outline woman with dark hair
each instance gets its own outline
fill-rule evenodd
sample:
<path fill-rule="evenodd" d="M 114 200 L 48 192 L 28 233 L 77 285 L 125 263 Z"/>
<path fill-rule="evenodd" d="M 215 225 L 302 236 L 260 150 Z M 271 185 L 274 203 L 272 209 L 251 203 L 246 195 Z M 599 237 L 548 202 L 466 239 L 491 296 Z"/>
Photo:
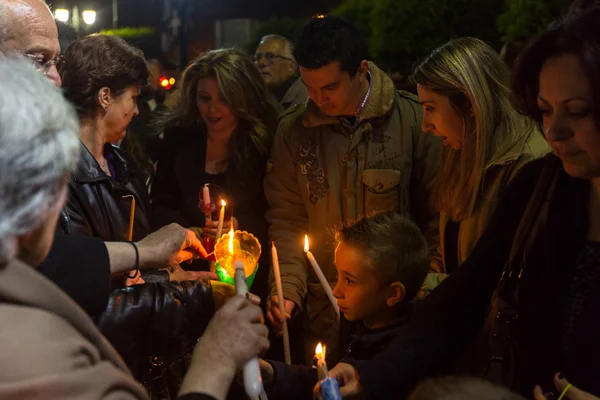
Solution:
<path fill-rule="evenodd" d="M 153 208 L 153 224 L 156 229 L 175 221 L 185 227 L 193 227 L 200 237 L 214 237 L 216 232 L 216 221 L 207 220 L 202 209 L 198 207 L 200 193 L 205 184 L 216 184 L 224 190 L 228 208 L 233 211 L 235 227 L 250 232 L 258 238 L 263 248 L 263 254 L 267 255 L 267 224 L 264 216 L 267 206 L 263 191 L 263 181 L 271 140 L 276 128 L 278 111 L 278 105 L 271 97 L 258 71 L 249 57 L 233 49 L 222 49 L 209 52 L 192 63 L 186 70 L 181 81 L 180 97 L 172 112 L 166 115 L 163 124 L 165 128 L 165 139 L 162 153 L 159 157 L 156 177 L 151 193 Z M 262 256 L 252 291 L 263 299 L 267 296 L 268 258 Z M 227 232 L 230 224 L 226 223 L 223 232 Z"/>
<path fill-rule="evenodd" d="M 370 399 L 388 398 L 392 390 L 401 398 L 422 378 L 453 369 L 468 374 L 481 375 L 530 397 L 535 386 L 535 399 L 544 399 L 544 393 L 552 391 L 557 395 L 567 390 L 566 398 L 576 399 L 580 393 L 566 385 L 566 379 L 580 389 L 596 396 L 600 395 L 600 249 L 600 73 L 600 30 L 591 28 L 600 25 L 600 10 L 592 10 L 554 25 L 532 42 L 520 57 L 513 75 L 512 89 L 517 110 L 538 121 L 554 153 L 523 167 L 506 192 L 489 226 L 465 263 L 422 302 L 403 332 L 397 336 L 387 352 L 371 360 L 338 365 L 329 373 L 343 379 L 345 393 L 366 392 Z"/>
<path fill-rule="evenodd" d="M 138 114 L 136 100 L 141 88 L 147 83 L 148 72 L 142 52 L 119 38 L 105 35 L 91 35 L 76 41 L 65 51 L 60 70 L 65 97 L 75 106 L 81 125 L 80 157 L 68 183 L 68 198 L 61 215 L 58 233 L 94 236 L 107 241 L 126 241 L 133 244 L 151 232 L 149 221 L 150 204 L 147 191 L 138 169 L 128 154 L 114 144 L 122 139 L 132 118 Z M 214 273 L 183 271 L 180 266 L 165 265 L 168 269 L 144 271 L 141 276 L 134 274 L 130 283 L 139 283 L 123 290 L 123 280 L 113 280 L 113 291 L 106 311 L 96 318 L 97 326 L 118 350 L 137 379 L 144 383 L 154 398 L 174 398 L 190 358 L 191 350 L 222 299 L 222 291 L 203 279 L 218 279 Z M 132 228 L 130 218 L 132 210 L 134 215 Z"/>

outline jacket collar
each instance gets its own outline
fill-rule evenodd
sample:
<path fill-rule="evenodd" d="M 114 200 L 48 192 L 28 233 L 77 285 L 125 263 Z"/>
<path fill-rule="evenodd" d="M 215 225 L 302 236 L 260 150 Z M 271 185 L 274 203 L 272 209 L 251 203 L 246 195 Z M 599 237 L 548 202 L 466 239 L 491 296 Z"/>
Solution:
<path fill-rule="evenodd" d="M 395 92 L 395 88 L 392 80 L 380 69 L 373 63 L 369 61 L 368 66 L 372 81 L 371 82 L 372 86 L 370 95 L 365 104 L 359 116 L 359 120 L 356 125 L 357 126 L 361 121 L 385 117 L 390 111 L 394 102 Z M 304 113 L 302 122 L 305 127 L 310 128 L 325 125 L 336 125 L 340 123 L 339 118 L 325 115 L 321 111 L 313 101 L 309 99 Z"/>
<path fill-rule="evenodd" d="M 104 357 L 109 360 L 120 369 L 129 372 L 127 368 L 119 355 L 95 326 L 92 321 L 78 305 L 50 281 L 32 267 L 19 260 L 15 259 L 4 265 L 0 264 L 0 301 L 32 307 L 49 312 L 63 318 L 83 336 L 97 347 Z"/>
<path fill-rule="evenodd" d="M 76 167 L 73 172 L 73 176 L 76 182 L 81 183 L 91 183 L 103 181 L 111 179 L 101 168 L 97 161 L 82 142 L 80 142 L 80 157 Z M 105 152 L 110 151 L 113 156 L 112 162 L 116 175 L 113 179 L 123 184 L 125 184 L 130 181 L 133 174 L 122 152 L 117 146 L 107 143 L 104 147 Z"/>
<path fill-rule="evenodd" d="M 529 150 L 535 155 L 539 155 L 541 156 L 548 153 L 548 146 L 546 141 L 537 129 L 533 129 L 527 134 L 522 137 L 522 139 L 517 141 L 502 154 L 495 155 L 486 166 L 485 170 L 496 166 L 500 166 L 512 163 L 521 157 L 525 153 Z"/>

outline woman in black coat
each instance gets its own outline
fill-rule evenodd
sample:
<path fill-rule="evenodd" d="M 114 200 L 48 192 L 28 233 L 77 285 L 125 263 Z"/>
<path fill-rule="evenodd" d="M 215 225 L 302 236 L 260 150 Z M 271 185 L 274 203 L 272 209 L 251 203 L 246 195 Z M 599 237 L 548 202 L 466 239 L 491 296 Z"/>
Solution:
<path fill-rule="evenodd" d="M 165 136 L 163 150 L 158 161 L 156 178 L 151 191 L 152 209 L 152 224 L 155 229 L 172 222 L 191 228 L 202 238 L 215 236 L 217 221 L 206 218 L 199 204 L 203 186 L 207 184 L 216 184 L 223 190 L 228 210 L 233 210 L 234 228 L 250 232 L 260 240 L 263 255 L 259 262 L 259 269 L 251 291 L 265 299 L 267 294 L 268 262 L 267 224 L 264 215 L 267 205 L 263 192 L 263 179 L 267 163 L 271 139 L 276 129 L 278 109 L 250 58 L 233 49 L 222 49 L 209 52 L 191 64 L 186 70 L 183 77 L 179 101 L 172 112 L 164 118 Z M 226 221 L 222 233 L 229 231 L 230 225 Z"/>
<path fill-rule="evenodd" d="M 74 105 L 79 117 L 81 129 L 80 158 L 68 182 L 68 197 L 57 228 L 58 234 L 94 236 L 106 241 L 130 241 L 132 245 L 151 233 L 149 220 L 150 200 L 138 168 L 127 153 L 113 144 L 121 140 L 131 119 L 138 114 L 136 100 L 142 86 L 147 83 L 148 76 L 147 67 L 142 52 L 117 37 L 105 35 L 92 35 L 77 40 L 66 50 L 60 70 L 65 97 Z M 94 317 L 98 327 L 117 349 L 137 379 L 143 382 L 154 398 L 174 398 L 195 344 L 216 309 L 213 287 L 208 282 L 189 280 L 196 278 L 210 278 L 208 274 L 185 272 L 179 266 L 163 265 L 171 268 L 142 273 L 142 280 L 128 289 L 123 289 L 123 276 L 113 279 L 111 296 L 106 311 Z M 135 203 L 133 229 L 129 232 L 131 208 Z M 82 265 L 82 274 L 86 273 L 86 265 Z"/>

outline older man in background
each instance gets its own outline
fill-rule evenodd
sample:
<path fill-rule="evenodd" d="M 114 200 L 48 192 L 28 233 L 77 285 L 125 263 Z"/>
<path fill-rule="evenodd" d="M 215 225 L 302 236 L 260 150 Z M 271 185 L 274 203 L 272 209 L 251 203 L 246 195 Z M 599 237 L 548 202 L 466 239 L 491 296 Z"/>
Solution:
<path fill-rule="evenodd" d="M 300 78 L 297 72 L 298 67 L 293 55 L 293 43 L 288 39 L 279 35 L 268 35 L 263 37 L 254 55 L 254 61 L 264 81 L 284 110 L 293 105 L 306 102 L 308 95 L 306 87 Z"/>

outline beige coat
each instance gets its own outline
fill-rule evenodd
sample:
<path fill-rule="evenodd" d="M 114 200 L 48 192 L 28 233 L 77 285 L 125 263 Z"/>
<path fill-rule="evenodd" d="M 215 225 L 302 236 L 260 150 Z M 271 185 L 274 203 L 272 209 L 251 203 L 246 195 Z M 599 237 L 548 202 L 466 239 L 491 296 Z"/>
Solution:
<path fill-rule="evenodd" d="M 31 267 L 19 261 L 15 260 L 0 268 L 0 360 L 0 399 L 88 400 L 99 399 L 148 399 L 144 389 L 133 379 L 121 358 L 97 329 L 89 317 L 61 290 Z"/>
<path fill-rule="evenodd" d="M 462 264 L 467 258 L 490 222 L 502 195 L 519 170 L 529 162 L 543 157 L 550 152 L 550 148 L 542 135 L 537 130 L 532 132 L 528 137 L 516 144 L 505 154 L 498 157 L 490 163 L 485 172 L 484 191 L 480 202 L 474 215 L 460 222 L 457 247 L 458 265 Z M 432 270 L 446 273 L 445 247 L 446 227 L 450 217 L 446 212 L 440 212 L 440 247 L 432 263 Z"/>
<path fill-rule="evenodd" d="M 330 331 L 336 317 L 312 268 L 308 265 L 303 249 L 303 235 L 308 234 L 311 240 L 311 249 L 331 286 L 335 286 L 336 274 L 333 264 L 334 243 L 331 229 L 344 220 L 355 219 L 372 212 L 393 210 L 412 218 L 425 233 L 433 248 L 437 248 L 439 214 L 429 206 L 430 189 L 440 158 L 441 141 L 430 133 L 421 133 L 422 110 L 414 95 L 396 90 L 390 78 L 372 63 L 368 63 L 372 78 L 372 91 L 361 114 L 358 126 L 352 131 L 337 118 L 324 115 L 310 99 L 306 104 L 297 105 L 282 114 L 271 155 L 271 160 L 265 180 L 265 191 L 270 208 L 267 212 L 270 239 L 274 241 L 279 252 L 284 297 L 292 301 L 300 308 L 305 307 L 309 321 L 307 328 L 314 333 Z M 271 293 L 275 295 L 276 291 L 271 275 Z"/>
<path fill-rule="evenodd" d="M 308 98 L 308 94 L 307 89 L 305 85 L 299 77 L 298 77 L 296 81 L 290 86 L 280 102 L 282 109 L 285 110 L 294 105 L 298 104 L 302 104 L 306 102 Z"/>

